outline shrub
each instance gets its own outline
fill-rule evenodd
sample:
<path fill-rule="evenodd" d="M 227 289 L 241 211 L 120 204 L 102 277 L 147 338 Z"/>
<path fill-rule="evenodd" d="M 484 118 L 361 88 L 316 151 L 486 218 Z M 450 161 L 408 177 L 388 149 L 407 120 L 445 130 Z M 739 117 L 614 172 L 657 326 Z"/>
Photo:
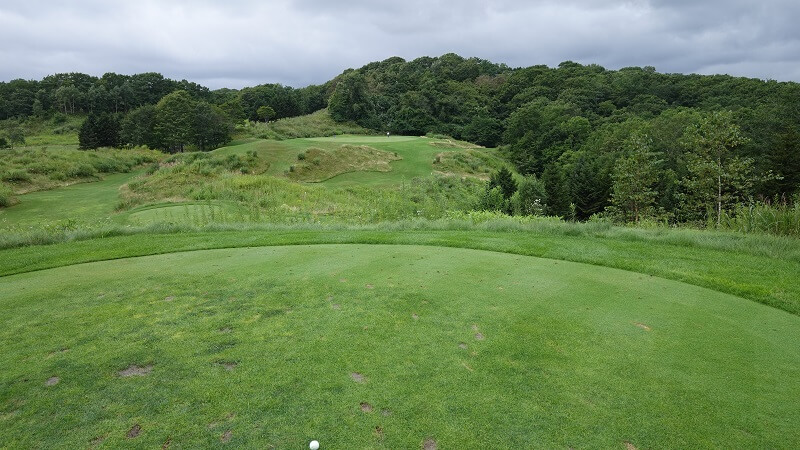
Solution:
<path fill-rule="evenodd" d="M 13 205 L 17 200 L 13 197 L 13 190 L 8 186 L 0 182 L 0 207 L 7 207 Z"/>
<path fill-rule="evenodd" d="M 22 182 L 31 180 L 31 176 L 26 169 L 12 169 L 5 172 L 2 177 L 2 181 L 13 182 Z"/>

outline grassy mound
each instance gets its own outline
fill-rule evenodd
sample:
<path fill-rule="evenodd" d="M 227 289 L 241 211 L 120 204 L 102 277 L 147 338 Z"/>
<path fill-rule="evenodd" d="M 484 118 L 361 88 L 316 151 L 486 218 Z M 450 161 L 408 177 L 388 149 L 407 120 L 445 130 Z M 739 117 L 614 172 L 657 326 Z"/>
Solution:
<path fill-rule="evenodd" d="M 38 149 L 28 148 L 16 148 L 12 150 L 4 150 L 0 159 L 0 179 L 12 187 L 17 194 L 48 189 L 84 181 L 94 181 L 106 174 L 126 173 L 143 164 L 156 162 L 164 156 L 161 152 L 145 149 L 105 149 L 84 151 L 75 149 L 42 147 Z"/>
<path fill-rule="evenodd" d="M 326 108 L 308 115 L 281 119 L 267 123 L 250 123 L 245 127 L 238 127 L 237 131 L 241 136 L 254 137 L 264 139 L 279 140 L 348 134 L 372 134 L 373 132 L 354 123 L 339 123 L 332 119 Z"/>
<path fill-rule="evenodd" d="M 313 147 L 298 155 L 298 162 L 290 168 L 288 175 L 290 179 L 309 182 L 321 182 L 345 173 L 356 172 L 388 172 L 392 170 L 390 162 L 403 159 L 395 153 L 384 151 L 365 145 L 353 145 L 345 144 L 332 151 L 328 151 Z"/>
<path fill-rule="evenodd" d="M 440 172 L 445 173 L 463 174 L 475 176 L 484 179 L 488 179 L 492 173 L 503 167 L 509 167 L 509 164 L 498 155 L 496 150 L 488 150 L 468 149 L 463 151 L 450 151 L 438 153 L 435 157 L 433 164 L 434 169 Z"/>
<path fill-rule="evenodd" d="M 224 442 L 241 447 L 302 447 L 312 438 L 331 448 L 418 448 L 428 440 L 441 448 L 586 447 L 779 447 L 798 440 L 799 411 L 789 399 L 800 397 L 796 369 L 800 364 L 800 317 L 717 292 L 620 270 L 485 251 L 408 246 L 325 245 L 212 250 L 92 263 L 4 277 L 0 289 L 0 339 L 6 344 L 0 356 L 0 442 L 12 448 L 105 445 L 212 447 Z"/>

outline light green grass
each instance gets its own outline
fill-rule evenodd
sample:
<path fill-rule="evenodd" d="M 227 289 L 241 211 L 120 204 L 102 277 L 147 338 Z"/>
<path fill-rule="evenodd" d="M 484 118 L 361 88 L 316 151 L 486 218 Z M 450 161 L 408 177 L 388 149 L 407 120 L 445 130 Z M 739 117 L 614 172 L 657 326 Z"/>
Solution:
<path fill-rule="evenodd" d="M 223 223 L 227 221 L 242 221 L 248 217 L 246 211 L 233 202 L 212 202 L 181 202 L 150 205 L 136 208 L 114 218 L 119 222 L 139 226 L 156 223 L 168 223 L 194 225 L 205 225 L 209 223 Z"/>
<path fill-rule="evenodd" d="M 267 124 L 260 122 L 256 123 L 248 122 L 244 125 L 237 125 L 237 135 L 243 137 L 255 137 L 263 139 L 279 140 L 299 138 L 348 134 L 372 134 L 373 132 L 354 123 L 341 123 L 333 120 L 327 110 L 327 108 L 307 115 L 282 119 L 271 121 Z"/>
<path fill-rule="evenodd" d="M 326 448 L 418 448 L 429 438 L 441 448 L 623 448 L 626 441 L 639 448 L 782 448 L 799 441 L 800 413 L 791 399 L 800 397 L 800 317 L 706 289 L 618 270 L 493 252 L 415 246 L 333 245 L 212 250 L 101 262 L 4 277 L 0 283 L 0 341 L 5 345 L 0 357 L 0 445 L 11 447 L 86 447 L 101 439 L 104 446 L 158 447 L 167 442 L 178 448 L 217 447 L 228 431 L 232 447 L 302 448 L 315 438 Z M 150 375 L 124 378 L 117 374 L 132 365 L 153 366 Z M 135 424 L 142 428 L 138 438 L 125 438 Z M 353 381 L 352 372 L 365 376 L 364 384 Z M 44 386 L 50 377 L 59 377 L 58 385 Z M 373 411 L 363 413 L 361 403 L 368 403 Z"/>
<path fill-rule="evenodd" d="M 11 207 L 5 208 L 0 208 L 0 228 L 27 226 L 44 223 L 67 220 L 80 221 L 92 221 L 98 219 L 111 217 L 118 202 L 120 187 L 143 172 L 135 172 L 107 175 L 100 181 L 76 184 L 62 188 L 40 191 L 18 196 L 19 203 Z"/>

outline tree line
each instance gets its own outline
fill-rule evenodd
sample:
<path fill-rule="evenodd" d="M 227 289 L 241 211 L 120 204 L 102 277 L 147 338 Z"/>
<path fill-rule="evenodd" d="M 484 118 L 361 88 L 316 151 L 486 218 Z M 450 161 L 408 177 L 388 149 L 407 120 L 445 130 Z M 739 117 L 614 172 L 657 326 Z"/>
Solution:
<path fill-rule="evenodd" d="M 335 79 L 328 109 L 336 120 L 353 120 L 364 126 L 404 134 L 439 133 L 501 149 L 524 178 L 527 192 L 542 190 L 541 203 L 544 213 L 583 220 L 599 213 L 634 222 L 646 219 L 674 222 L 699 222 L 718 221 L 723 211 L 750 200 L 789 201 L 800 192 L 800 84 L 717 75 L 711 76 L 658 73 L 652 66 L 608 70 L 600 66 L 565 62 L 554 68 L 543 66 L 513 68 L 479 59 L 449 54 L 436 58 L 423 57 L 410 62 L 396 57 L 345 72 Z M 486 203 L 499 202 L 498 192 L 487 193 Z M 512 211 L 511 193 L 506 192 L 504 209 Z"/>

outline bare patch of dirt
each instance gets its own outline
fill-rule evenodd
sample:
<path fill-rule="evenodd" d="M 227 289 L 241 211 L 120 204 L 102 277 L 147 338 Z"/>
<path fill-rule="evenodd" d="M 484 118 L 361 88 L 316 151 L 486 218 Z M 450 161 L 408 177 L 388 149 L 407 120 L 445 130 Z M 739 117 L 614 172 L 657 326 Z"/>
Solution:
<path fill-rule="evenodd" d="M 645 324 L 637 322 L 635 322 L 634 325 L 646 331 L 652 331 L 651 327 L 650 327 Z"/>
<path fill-rule="evenodd" d="M 216 363 L 217 365 L 222 367 L 226 370 L 228 371 L 232 371 L 237 367 L 238 363 L 229 361 L 220 361 Z"/>
<path fill-rule="evenodd" d="M 169 436 L 167 439 L 162 445 L 161 449 L 164 450 L 168 449 L 172 442 L 171 436 L 170 438 Z"/>
<path fill-rule="evenodd" d="M 376 426 L 375 430 L 375 434 L 379 439 L 383 439 L 384 436 L 383 429 L 381 426 Z"/>
<path fill-rule="evenodd" d="M 437 445 L 436 441 L 432 438 L 426 438 L 422 445 L 423 450 L 437 450 Z"/>
<path fill-rule="evenodd" d="M 127 368 L 118 372 L 119 377 L 144 376 L 145 376 L 151 373 L 154 365 L 149 365 L 141 367 L 136 365 L 132 365 Z"/>
<path fill-rule="evenodd" d="M 46 358 L 49 359 L 59 354 L 62 354 L 67 352 L 71 349 L 65 347 L 55 351 L 49 353 Z"/>
<path fill-rule="evenodd" d="M 468 348 L 467 344 L 463 342 L 460 342 L 458 345 L 459 348 L 465 350 Z"/>
<path fill-rule="evenodd" d="M 368 289 L 374 289 L 374 285 L 370 284 L 366 284 L 365 288 L 366 287 Z"/>
<path fill-rule="evenodd" d="M 360 407 L 361 411 L 366 413 L 370 413 L 374 410 L 373 409 L 372 405 L 366 402 L 362 402 L 361 404 L 360 402 Z"/>
<path fill-rule="evenodd" d="M 220 439 L 222 443 L 229 443 L 232 438 L 232 432 L 231 430 L 227 430 L 221 435 Z"/>
<path fill-rule="evenodd" d="M 106 440 L 107 436 L 100 436 L 93 438 L 89 443 L 89 449 L 92 450 L 98 447 L 99 446 Z"/>
<path fill-rule="evenodd" d="M 624 444 L 626 448 L 626 450 L 637 450 L 637 446 L 636 448 L 632 443 L 628 441 L 624 441 Z"/>
<path fill-rule="evenodd" d="M 126 437 L 129 439 L 133 439 L 139 436 L 141 432 L 141 426 L 138 424 L 136 424 L 127 432 Z"/>
<path fill-rule="evenodd" d="M 46 380 L 44 384 L 49 387 L 57 384 L 60 382 L 60 378 L 56 376 L 53 376 Z"/>
<path fill-rule="evenodd" d="M 354 373 L 350 373 L 350 376 L 353 380 L 354 381 L 358 383 L 363 383 L 367 382 L 365 376 L 357 372 L 352 372 Z"/>
<path fill-rule="evenodd" d="M 475 339 L 478 340 L 484 340 L 485 338 L 485 336 L 481 333 L 476 333 L 475 335 Z"/>

